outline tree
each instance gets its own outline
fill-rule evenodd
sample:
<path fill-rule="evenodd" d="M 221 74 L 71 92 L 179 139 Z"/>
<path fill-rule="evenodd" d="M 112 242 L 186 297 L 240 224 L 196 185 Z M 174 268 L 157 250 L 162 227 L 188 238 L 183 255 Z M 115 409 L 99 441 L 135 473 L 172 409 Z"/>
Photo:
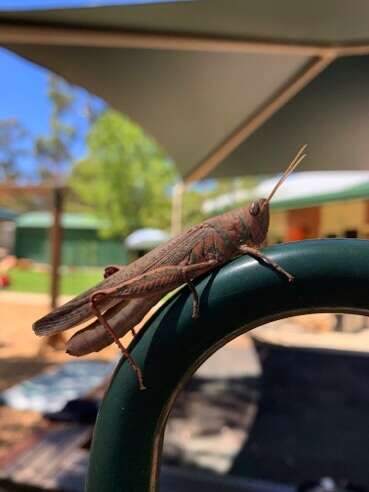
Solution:
<path fill-rule="evenodd" d="M 26 141 L 27 133 L 23 126 L 14 118 L 8 118 L 0 121 L 0 181 L 15 182 L 20 176 L 19 159 L 27 154 Z"/>
<path fill-rule="evenodd" d="M 50 179 L 57 180 L 63 177 L 69 168 L 73 156 L 71 149 L 76 137 L 76 129 L 67 120 L 67 116 L 73 108 L 75 97 L 73 92 L 73 88 L 62 79 L 54 74 L 49 74 L 48 95 L 52 104 L 52 111 L 50 119 L 50 131 L 48 135 L 36 137 L 34 144 L 34 153 L 37 160 L 38 158 L 38 173 L 42 180 Z"/>
<path fill-rule="evenodd" d="M 155 227 L 168 229 L 170 225 L 171 187 L 175 183 L 176 175 L 173 165 L 152 139 L 145 135 L 139 127 L 127 118 L 112 110 L 107 110 L 97 118 L 88 135 L 87 142 L 87 156 L 74 165 L 69 183 L 75 194 L 86 208 L 108 221 L 106 227 L 102 232 L 104 236 L 117 236 L 126 235 L 141 227 Z"/>

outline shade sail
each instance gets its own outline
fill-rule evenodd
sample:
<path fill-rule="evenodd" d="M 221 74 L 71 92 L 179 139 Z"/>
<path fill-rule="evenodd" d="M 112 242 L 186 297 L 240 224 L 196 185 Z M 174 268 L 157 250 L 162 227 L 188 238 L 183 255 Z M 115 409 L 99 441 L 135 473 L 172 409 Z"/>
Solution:
<path fill-rule="evenodd" d="M 277 5 L 271 0 L 204 0 L 164 3 L 24 12 L 0 12 L 0 43 L 17 54 L 54 71 L 103 98 L 115 108 L 127 114 L 153 136 L 175 161 L 182 175 L 188 179 L 197 179 L 207 176 L 232 176 L 279 171 L 302 143 L 309 143 L 309 158 L 304 163 L 304 169 L 368 169 L 369 143 L 366 137 L 369 93 L 369 4 L 363 0 L 352 3 L 343 0 L 311 1 L 304 4 L 290 0 L 281 0 Z"/>

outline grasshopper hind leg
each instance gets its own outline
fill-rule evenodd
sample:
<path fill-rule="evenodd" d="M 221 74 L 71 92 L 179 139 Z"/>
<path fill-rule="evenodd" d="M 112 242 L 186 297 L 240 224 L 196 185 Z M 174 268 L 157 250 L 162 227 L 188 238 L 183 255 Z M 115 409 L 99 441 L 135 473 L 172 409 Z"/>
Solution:
<path fill-rule="evenodd" d="M 140 368 L 127 349 L 123 345 L 113 329 L 111 327 L 104 317 L 97 305 L 97 298 L 104 296 L 104 292 L 99 292 L 94 295 L 90 298 L 91 307 L 94 313 L 101 324 L 110 335 L 122 353 L 126 358 L 128 362 L 136 374 L 139 385 L 140 390 L 145 390 L 146 388 L 143 382 L 143 377 L 142 372 Z"/>
<path fill-rule="evenodd" d="M 108 278 L 119 271 L 123 270 L 125 268 L 124 266 L 116 265 L 109 265 L 105 267 L 104 272 L 104 276 L 103 274 L 104 279 L 107 279 Z M 130 330 L 133 337 L 135 337 L 137 333 L 134 328 L 130 328 L 132 329 Z"/>
<path fill-rule="evenodd" d="M 160 293 L 165 294 L 185 283 L 189 286 L 194 299 L 193 306 L 193 318 L 199 315 L 199 300 L 198 295 L 192 283 L 192 279 L 210 270 L 217 264 L 217 260 L 206 260 L 208 261 L 185 265 L 171 265 L 163 266 L 140 275 L 120 284 L 120 285 L 95 292 L 90 298 L 91 308 L 101 325 L 112 338 L 125 356 L 135 372 L 141 389 L 145 389 L 141 370 L 127 350 L 121 343 L 117 335 L 104 316 L 97 305 L 98 300 L 107 296 L 112 296 L 118 299 L 133 299 L 137 297 L 142 297 L 153 296 Z"/>

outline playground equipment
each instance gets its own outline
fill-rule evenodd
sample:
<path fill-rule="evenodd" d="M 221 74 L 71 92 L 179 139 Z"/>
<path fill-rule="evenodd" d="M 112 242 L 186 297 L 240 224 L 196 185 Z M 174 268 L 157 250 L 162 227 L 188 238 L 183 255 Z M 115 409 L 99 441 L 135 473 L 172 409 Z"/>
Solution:
<path fill-rule="evenodd" d="M 192 319 L 192 298 L 188 290 L 182 290 L 160 310 L 137 337 L 131 347 L 132 354 L 142 369 L 147 390 L 140 392 L 134 372 L 123 359 L 118 366 L 103 403 L 97 422 L 92 446 L 86 492 L 154 492 L 158 490 L 157 481 L 164 428 L 169 413 L 178 394 L 194 372 L 213 353 L 235 337 L 267 322 L 295 315 L 317 312 L 339 312 L 369 315 L 369 240 L 328 239 L 289 243 L 268 248 L 265 253 L 279 263 L 296 277 L 291 285 L 271 270 L 247 256 L 240 257 L 197 282 L 196 288 L 200 297 L 200 319 Z"/>

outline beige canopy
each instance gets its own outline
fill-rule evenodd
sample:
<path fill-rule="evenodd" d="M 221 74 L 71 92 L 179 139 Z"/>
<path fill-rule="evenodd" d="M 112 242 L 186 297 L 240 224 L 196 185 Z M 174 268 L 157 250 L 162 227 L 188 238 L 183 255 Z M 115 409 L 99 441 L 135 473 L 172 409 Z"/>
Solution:
<path fill-rule="evenodd" d="M 143 126 L 162 146 L 175 161 L 182 175 L 187 181 L 210 176 L 232 176 L 279 171 L 302 144 L 309 144 L 309 158 L 304 161 L 303 170 L 320 169 L 368 169 L 369 140 L 369 3 L 365 0 L 335 0 L 300 2 L 288 0 L 202 0 L 55 10 L 0 12 L 0 44 L 14 52 L 57 73 L 96 94 Z"/>

